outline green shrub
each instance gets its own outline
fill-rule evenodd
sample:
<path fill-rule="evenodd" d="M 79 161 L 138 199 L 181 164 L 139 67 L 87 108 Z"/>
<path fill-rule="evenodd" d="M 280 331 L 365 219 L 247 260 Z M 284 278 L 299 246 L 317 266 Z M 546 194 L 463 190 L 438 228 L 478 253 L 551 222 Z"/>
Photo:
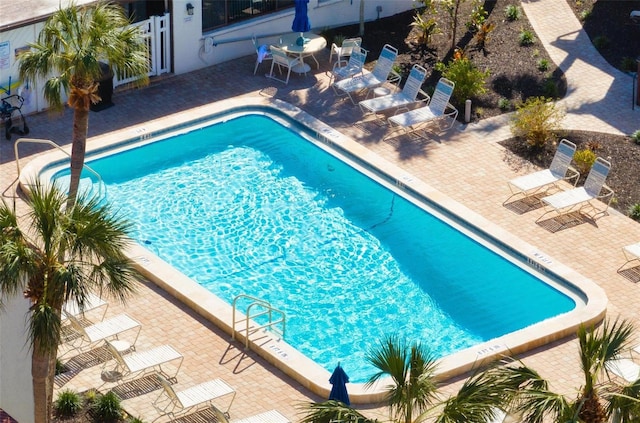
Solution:
<path fill-rule="evenodd" d="M 347 37 L 341 34 L 337 34 L 333 36 L 333 43 L 334 43 L 339 47 L 341 47 L 343 42 L 346 38 Z"/>
<path fill-rule="evenodd" d="M 546 59 L 539 59 L 537 62 L 537 69 L 542 72 L 544 72 L 548 70 L 549 68 L 549 61 Z"/>
<path fill-rule="evenodd" d="M 97 397 L 93 407 L 93 411 L 96 422 L 117 422 L 122 416 L 121 401 L 116 392 L 110 391 L 107 393 Z"/>
<path fill-rule="evenodd" d="M 610 42 L 609 38 L 603 35 L 597 35 L 592 41 L 592 42 L 594 46 L 597 50 L 603 50 L 607 48 L 609 46 Z"/>
<path fill-rule="evenodd" d="M 58 359 L 56 359 L 55 370 L 55 375 L 58 375 L 66 372 L 67 369 L 66 368 L 62 361 Z"/>
<path fill-rule="evenodd" d="M 419 42 L 425 45 L 429 45 L 432 36 L 441 32 L 440 28 L 438 26 L 437 20 L 433 17 L 428 17 L 427 19 L 420 13 L 415 13 L 413 22 L 409 25 L 415 28 L 419 31 Z"/>
<path fill-rule="evenodd" d="M 488 16 L 488 12 L 485 9 L 483 4 L 478 0 L 473 0 L 473 4 L 472 11 L 470 16 L 470 20 L 466 24 L 467 28 L 472 32 L 477 30 L 486 20 Z"/>
<path fill-rule="evenodd" d="M 515 136 L 524 138 L 528 145 L 534 148 L 542 148 L 546 143 L 550 141 L 554 142 L 558 137 L 553 133 L 560 128 L 560 124 L 564 116 L 564 111 L 557 108 L 555 103 L 544 97 L 533 97 L 528 99 L 525 103 L 517 105 L 511 121 L 511 128 L 512 132 Z"/>
<path fill-rule="evenodd" d="M 144 423 L 144 422 L 141 418 L 137 417 L 132 417 L 128 419 L 128 423 Z"/>
<path fill-rule="evenodd" d="M 511 103 L 508 99 L 504 98 L 500 98 L 498 102 L 498 105 L 499 109 L 504 111 L 512 109 L 511 108 Z"/>
<path fill-rule="evenodd" d="M 583 175 L 587 175 L 597 158 L 597 156 L 595 152 L 587 148 L 587 149 L 578 150 L 574 155 L 573 160 L 576 166 L 576 169 Z"/>
<path fill-rule="evenodd" d="M 82 405 L 82 401 L 81 396 L 77 393 L 69 389 L 65 389 L 59 393 L 54 405 L 55 409 L 60 416 L 69 417 L 73 416 L 81 409 Z"/>
<path fill-rule="evenodd" d="M 630 206 L 628 213 L 629 217 L 633 219 L 633 220 L 640 221 L 640 203 L 633 204 L 635 205 Z"/>
<path fill-rule="evenodd" d="M 520 19 L 522 15 L 522 12 L 519 6 L 515 5 L 508 5 L 505 9 L 505 16 L 507 20 L 511 21 L 515 21 Z"/>
<path fill-rule="evenodd" d="M 580 11 L 580 19 L 583 21 L 585 21 L 589 19 L 592 15 L 592 10 L 588 9 L 587 9 Z"/>
<path fill-rule="evenodd" d="M 631 136 L 632 139 L 635 143 L 636 144 L 640 145 L 640 129 L 638 130 L 636 130 Z"/>
<path fill-rule="evenodd" d="M 636 72 L 637 70 L 637 65 L 636 60 L 630 57 L 623 57 L 621 60 L 620 66 L 623 71 L 628 72 Z"/>
<path fill-rule="evenodd" d="M 460 59 L 450 61 L 443 71 L 443 76 L 455 83 L 455 87 L 452 98 L 454 104 L 463 105 L 466 99 L 471 99 L 486 92 L 485 84 L 486 80 L 490 73 L 488 70 L 484 71 L 478 70 L 471 60 L 464 57 Z"/>
<path fill-rule="evenodd" d="M 559 98 L 559 89 L 555 81 L 551 79 L 545 79 L 542 89 L 545 97 L 551 99 L 555 99 Z"/>
<path fill-rule="evenodd" d="M 535 38 L 534 33 L 530 30 L 529 30 L 524 29 L 520 31 L 519 36 L 519 44 L 522 46 L 529 46 L 534 44 L 536 39 Z"/>
<path fill-rule="evenodd" d="M 99 392 L 95 389 L 90 389 L 84 393 L 84 397 L 85 401 L 88 405 L 93 405 L 96 401 L 99 395 Z"/>

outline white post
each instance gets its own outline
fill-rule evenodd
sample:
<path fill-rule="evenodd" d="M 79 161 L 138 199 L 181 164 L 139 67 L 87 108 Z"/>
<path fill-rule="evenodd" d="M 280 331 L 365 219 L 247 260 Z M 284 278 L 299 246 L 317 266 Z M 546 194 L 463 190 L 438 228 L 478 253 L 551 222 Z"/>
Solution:
<path fill-rule="evenodd" d="M 465 102 L 465 122 L 468 123 L 470 122 L 471 118 L 471 100 L 469 99 L 468 98 Z"/>

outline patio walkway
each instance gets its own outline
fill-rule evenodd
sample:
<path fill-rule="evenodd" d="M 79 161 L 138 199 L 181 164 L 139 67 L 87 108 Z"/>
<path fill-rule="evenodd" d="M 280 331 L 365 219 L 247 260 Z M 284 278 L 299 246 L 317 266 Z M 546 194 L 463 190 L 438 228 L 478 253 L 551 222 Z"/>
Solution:
<path fill-rule="evenodd" d="M 637 308 L 640 303 L 640 287 L 615 271 L 623 262 L 622 247 L 640 240 L 640 224 L 612 210 L 597 221 L 554 232 L 535 223 L 541 209 L 519 215 L 501 205 L 509 194 L 506 181 L 533 169 L 510 154 L 496 142 L 511 136 L 506 115 L 467 125 L 459 125 L 445 134 L 434 134 L 431 141 L 415 141 L 402 136 L 383 141 L 386 129 L 363 121 L 358 108 L 336 98 L 328 85 L 328 51 L 318 57 L 323 68 L 308 77 L 292 75 L 288 86 L 263 78 L 268 66 L 262 65 L 257 75 L 253 76 L 254 55 L 183 75 L 165 77 L 142 89 L 119 92 L 114 95 L 115 106 L 90 116 L 90 137 L 230 97 L 267 95 L 292 103 L 414 175 L 443 193 L 597 283 L 605 290 L 610 302 L 608 316 L 629 318 L 640 328 Z M 138 296 L 124 307 L 114 304 L 109 307 L 108 316 L 125 311 L 143 324 L 138 344 L 139 351 L 167 342 L 185 355 L 177 390 L 220 376 L 238 391 L 231 411 L 232 419 L 238 419 L 275 408 L 295 422 L 299 419 L 297 404 L 322 400 L 251 352 L 245 352 L 239 344 L 231 343 L 228 336 L 151 283 L 143 282 Z M 631 111 L 630 77 L 615 70 L 597 55 L 565 2 L 556 0 L 524 0 L 523 6 L 540 39 L 565 72 L 570 86 L 568 97 L 561 102 L 569 108 L 564 127 L 629 134 L 640 127 L 640 110 Z M 552 388 L 571 394 L 581 385 L 576 339 L 570 337 L 526 354 L 524 361 L 552 381 Z M 67 109 L 62 116 L 51 116 L 45 113 L 29 117 L 30 137 L 50 139 L 62 145 L 69 146 L 71 134 L 71 112 Z M 17 176 L 12 143 L 3 140 L 0 144 L 0 191 L 5 201 L 14 201 L 14 183 Z M 151 422 L 158 415 L 149 404 L 160 391 L 125 400 L 125 409 Z M 80 390 L 95 386 L 99 378 L 100 366 L 93 366 L 70 380 L 64 387 Z M 20 152 L 23 164 L 45 149 L 32 145 L 23 145 Z M 357 407 L 366 413 L 386 421 L 386 407 Z M 462 382 L 456 379 L 445 386 L 445 392 L 453 392 Z"/>

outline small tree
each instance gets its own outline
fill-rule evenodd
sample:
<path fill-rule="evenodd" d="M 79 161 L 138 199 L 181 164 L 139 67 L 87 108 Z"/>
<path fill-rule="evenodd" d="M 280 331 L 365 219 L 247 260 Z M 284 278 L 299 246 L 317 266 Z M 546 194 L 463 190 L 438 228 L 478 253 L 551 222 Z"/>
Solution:
<path fill-rule="evenodd" d="M 512 117 L 511 126 L 512 133 L 517 137 L 521 137 L 525 139 L 529 146 L 536 148 L 542 148 L 549 141 L 556 142 L 557 136 L 553 133 L 561 127 L 561 122 L 565 115 L 564 111 L 556 107 L 555 103 L 544 97 L 532 97 L 522 104 L 516 106 L 516 111 Z"/>
<path fill-rule="evenodd" d="M 455 55 L 453 60 L 447 65 L 440 64 L 437 69 L 442 71 L 443 76 L 455 83 L 455 88 L 452 95 L 454 104 L 463 105 L 466 99 L 470 99 L 486 92 L 485 84 L 486 80 L 490 73 L 489 70 L 481 71 L 477 68 L 469 58 L 465 57 L 463 52 Z"/>
<path fill-rule="evenodd" d="M 421 10 L 417 10 L 414 16 L 414 21 L 409 25 L 419 30 L 420 36 L 419 42 L 425 45 L 429 45 L 433 35 L 441 33 L 440 29 L 438 26 L 438 22 L 435 16 L 437 12 L 436 4 L 434 0 L 419 0 L 422 5 Z"/>

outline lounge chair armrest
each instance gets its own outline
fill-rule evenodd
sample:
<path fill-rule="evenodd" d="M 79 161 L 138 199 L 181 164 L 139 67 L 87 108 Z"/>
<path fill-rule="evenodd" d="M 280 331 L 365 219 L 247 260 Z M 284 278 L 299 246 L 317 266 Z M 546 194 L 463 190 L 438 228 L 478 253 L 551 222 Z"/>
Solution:
<path fill-rule="evenodd" d="M 576 186 L 579 179 L 580 174 L 579 171 L 572 167 L 570 165 L 567 169 L 567 173 L 565 177 L 563 179 L 569 182 L 573 180 L 573 185 Z"/>
<path fill-rule="evenodd" d="M 347 66 L 348 65 L 348 61 L 346 60 L 339 60 L 335 62 L 333 66 L 333 70 L 337 70 L 335 69 L 340 68 Z"/>
<path fill-rule="evenodd" d="M 416 98 L 416 101 L 419 102 L 427 102 L 431 99 L 430 98 L 429 94 L 424 91 L 425 90 L 420 89 Z"/>
<path fill-rule="evenodd" d="M 605 183 L 602 187 L 601 192 L 596 198 L 601 201 L 606 203 L 607 205 L 608 206 L 613 198 L 614 191 L 607 185 Z"/>
<path fill-rule="evenodd" d="M 401 80 L 401 75 L 396 72 L 395 70 L 391 70 L 387 79 L 389 83 L 396 84 L 396 88 L 400 88 L 398 87 Z"/>

